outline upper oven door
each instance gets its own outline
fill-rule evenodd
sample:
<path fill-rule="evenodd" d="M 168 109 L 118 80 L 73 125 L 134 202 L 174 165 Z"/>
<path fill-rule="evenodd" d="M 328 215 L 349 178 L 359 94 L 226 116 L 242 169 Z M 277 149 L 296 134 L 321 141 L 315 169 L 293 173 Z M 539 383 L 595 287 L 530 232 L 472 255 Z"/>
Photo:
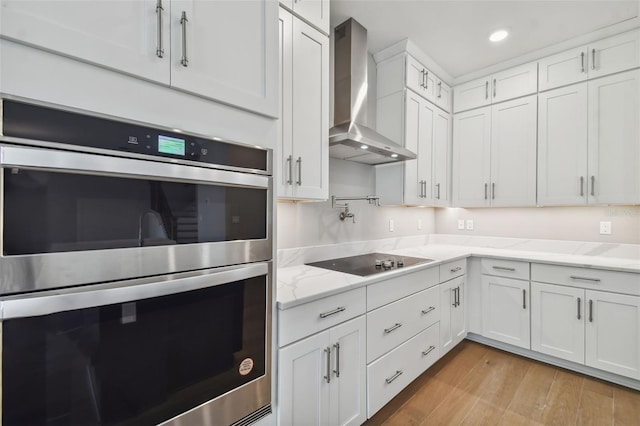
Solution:
<path fill-rule="evenodd" d="M 6 294 L 155 275 L 267 260 L 272 258 L 271 213 L 271 178 L 267 176 L 157 162 L 47 149 L 0 145 L 1 189 L 0 222 L 2 226 L 0 269 L 0 294 Z"/>

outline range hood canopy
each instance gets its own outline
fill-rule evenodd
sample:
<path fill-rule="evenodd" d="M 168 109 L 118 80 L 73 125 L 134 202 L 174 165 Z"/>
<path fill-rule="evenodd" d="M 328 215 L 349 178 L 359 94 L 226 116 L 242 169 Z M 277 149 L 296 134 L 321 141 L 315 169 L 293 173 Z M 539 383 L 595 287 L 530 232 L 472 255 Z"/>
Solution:
<path fill-rule="evenodd" d="M 368 87 L 367 78 L 367 30 L 356 21 L 352 17 L 335 28 L 334 83 L 334 125 L 329 132 L 329 153 L 331 157 L 374 165 L 416 159 L 416 154 L 389 139 L 366 126 L 367 104 L 367 91 Z"/>

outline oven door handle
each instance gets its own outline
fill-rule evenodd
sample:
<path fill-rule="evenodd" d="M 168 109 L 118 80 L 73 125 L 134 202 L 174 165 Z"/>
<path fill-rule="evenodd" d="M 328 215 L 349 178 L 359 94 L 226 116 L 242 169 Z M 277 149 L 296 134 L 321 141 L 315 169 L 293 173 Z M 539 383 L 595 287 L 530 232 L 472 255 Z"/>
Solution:
<path fill-rule="evenodd" d="M 120 282 L 48 291 L 22 295 L 9 296 L 0 300 L 0 319 L 4 320 L 16 318 L 39 316 L 60 312 L 135 301 L 155 297 L 185 292 L 225 284 L 269 274 L 270 268 L 270 263 L 263 262 L 251 264 L 221 268 L 213 270 L 187 273 L 124 281 Z"/>
<path fill-rule="evenodd" d="M 148 178 L 189 183 L 219 184 L 233 186 L 251 187 L 269 189 L 269 177 L 259 175 L 160 162 L 149 161 L 84 153 L 47 149 L 14 146 L 0 145 L 0 166 L 4 168 L 18 168 L 77 173 L 92 175 L 100 175 L 124 177 L 143 179 Z"/>

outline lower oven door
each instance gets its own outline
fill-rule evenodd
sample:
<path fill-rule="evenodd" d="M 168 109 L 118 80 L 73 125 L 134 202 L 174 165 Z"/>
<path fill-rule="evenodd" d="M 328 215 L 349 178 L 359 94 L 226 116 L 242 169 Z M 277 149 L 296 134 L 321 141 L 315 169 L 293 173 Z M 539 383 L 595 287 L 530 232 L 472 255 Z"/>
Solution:
<path fill-rule="evenodd" d="M 18 146 L 0 145 L 1 221 L 0 294 L 22 293 L 37 290 L 104 282 L 268 260 L 272 259 L 271 212 L 271 177 L 249 173 L 67 151 Z"/>
<path fill-rule="evenodd" d="M 223 268 L 211 271 L 96 286 L 0 299 L 2 352 L 2 425 L 151 425 L 166 422 L 177 425 L 231 424 L 257 411 L 264 413 L 270 411 L 270 341 L 272 296 L 270 278 L 271 263 L 259 263 L 246 266 Z"/>

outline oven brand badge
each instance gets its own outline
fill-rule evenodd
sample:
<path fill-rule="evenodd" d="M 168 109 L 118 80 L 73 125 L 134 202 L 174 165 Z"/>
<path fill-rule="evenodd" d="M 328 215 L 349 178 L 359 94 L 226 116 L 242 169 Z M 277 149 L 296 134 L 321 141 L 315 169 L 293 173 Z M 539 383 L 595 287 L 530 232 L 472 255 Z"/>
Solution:
<path fill-rule="evenodd" d="M 245 376 L 249 374 L 252 370 L 254 366 L 254 361 L 250 358 L 245 358 L 240 364 L 239 368 L 238 372 L 239 371 L 240 375 Z"/>

